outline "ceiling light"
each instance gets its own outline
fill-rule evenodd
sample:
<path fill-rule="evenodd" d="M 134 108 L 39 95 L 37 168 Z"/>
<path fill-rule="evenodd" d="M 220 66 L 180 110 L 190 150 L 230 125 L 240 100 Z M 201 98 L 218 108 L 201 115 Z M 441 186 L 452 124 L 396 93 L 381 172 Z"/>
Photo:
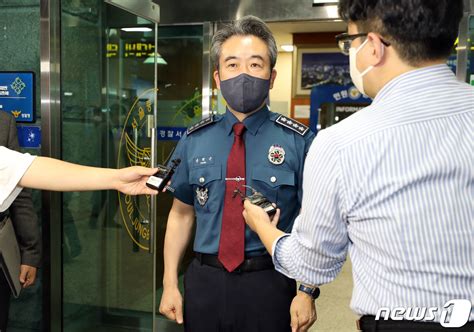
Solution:
<path fill-rule="evenodd" d="M 148 32 L 152 31 L 152 29 L 147 27 L 130 27 L 126 28 L 121 28 L 122 31 L 129 32 Z"/>
<path fill-rule="evenodd" d="M 293 52 L 294 50 L 294 45 L 290 44 L 284 44 L 286 45 L 281 45 L 281 49 L 285 52 Z"/>

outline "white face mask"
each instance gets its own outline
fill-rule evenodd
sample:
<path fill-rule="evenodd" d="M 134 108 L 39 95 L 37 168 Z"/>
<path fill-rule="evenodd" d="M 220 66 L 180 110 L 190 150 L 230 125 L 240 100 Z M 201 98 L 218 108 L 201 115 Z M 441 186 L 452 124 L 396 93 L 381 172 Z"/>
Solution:
<path fill-rule="evenodd" d="M 349 50 L 350 70 L 350 75 L 353 82 L 355 86 L 359 91 L 361 93 L 365 95 L 366 94 L 364 90 L 363 77 L 364 76 L 371 70 L 372 70 L 374 66 L 370 66 L 365 70 L 364 70 L 361 74 L 357 68 L 356 62 L 356 58 L 357 54 L 365 45 L 368 41 L 368 39 L 366 39 L 357 49 L 353 47 L 352 46 Z"/>

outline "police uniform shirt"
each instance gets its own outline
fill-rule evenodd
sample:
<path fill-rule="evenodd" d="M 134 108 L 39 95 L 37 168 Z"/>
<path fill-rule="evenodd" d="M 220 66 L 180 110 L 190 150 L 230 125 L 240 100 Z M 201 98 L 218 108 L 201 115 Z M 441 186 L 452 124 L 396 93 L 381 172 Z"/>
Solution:
<path fill-rule="evenodd" d="M 29 154 L 20 153 L 2 146 L 0 146 L 0 212 L 6 211 L 21 191 L 23 189 L 18 183 L 33 161 L 35 157 Z"/>
<path fill-rule="evenodd" d="M 181 163 L 172 179 L 171 189 L 177 199 L 189 205 L 193 205 L 196 213 L 196 232 L 193 251 L 209 254 L 217 254 L 219 244 L 226 183 L 227 159 L 234 141 L 233 125 L 239 121 L 229 110 L 224 115 L 212 116 L 189 128 L 178 144 L 173 158 L 181 158 Z M 278 228 L 284 231 L 290 231 L 294 221 L 300 210 L 302 195 L 302 179 L 304 160 L 314 135 L 307 127 L 281 115 L 271 112 L 266 107 L 246 118 L 243 122 L 246 128 L 244 135 L 246 154 L 246 183 L 282 208 Z M 259 255 L 265 252 L 265 248 L 256 234 L 246 226 L 245 233 L 245 247 L 246 255 Z M 244 193 L 243 183 L 228 178 Z M 251 194 L 251 190 L 247 188 L 247 195 Z"/>

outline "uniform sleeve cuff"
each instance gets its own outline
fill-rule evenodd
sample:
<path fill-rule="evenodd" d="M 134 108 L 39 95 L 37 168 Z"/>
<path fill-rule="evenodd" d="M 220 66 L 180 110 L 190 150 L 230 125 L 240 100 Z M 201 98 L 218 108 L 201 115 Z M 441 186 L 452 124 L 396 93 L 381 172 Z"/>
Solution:
<path fill-rule="evenodd" d="M 184 203 L 190 205 L 194 205 L 194 199 L 180 193 L 179 190 L 174 190 L 173 194 L 175 198 Z"/>

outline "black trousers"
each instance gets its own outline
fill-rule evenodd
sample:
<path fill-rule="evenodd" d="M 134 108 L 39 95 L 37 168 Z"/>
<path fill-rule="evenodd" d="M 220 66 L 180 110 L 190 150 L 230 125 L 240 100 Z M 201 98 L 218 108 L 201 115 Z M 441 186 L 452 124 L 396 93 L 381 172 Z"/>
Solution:
<path fill-rule="evenodd" d="M 474 332 L 474 322 L 469 322 L 461 328 L 445 328 L 438 323 L 430 322 L 416 322 L 404 320 L 399 321 L 391 320 L 378 320 L 376 321 L 374 316 L 362 316 L 358 323 L 360 331 L 367 332 L 424 332 L 422 331 L 431 332 L 451 332 L 449 331 L 458 332 Z"/>
<path fill-rule="evenodd" d="M 286 332 L 291 331 L 290 325 L 291 321 L 289 311 L 291 303 L 296 293 L 296 282 L 286 277 L 273 269 L 250 272 L 236 272 L 230 273 L 222 269 L 205 265 L 194 259 L 189 266 L 184 277 L 185 292 L 184 297 L 184 324 L 186 332 Z"/>
<path fill-rule="evenodd" d="M 10 296 L 11 292 L 8 284 L 4 276 L 4 272 L 0 269 L 0 332 L 5 332 L 7 327 L 8 317 L 9 312 Z"/>

